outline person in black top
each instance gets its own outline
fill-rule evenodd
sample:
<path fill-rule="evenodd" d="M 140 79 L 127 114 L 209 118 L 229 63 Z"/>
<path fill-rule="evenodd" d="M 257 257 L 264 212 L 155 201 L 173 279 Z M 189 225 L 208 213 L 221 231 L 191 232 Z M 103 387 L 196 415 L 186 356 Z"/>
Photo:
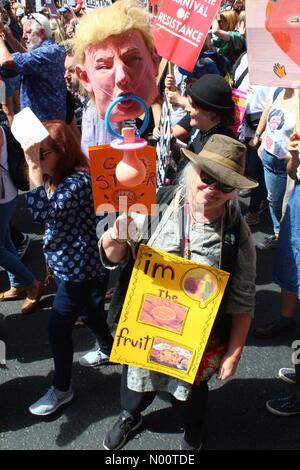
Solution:
<path fill-rule="evenodd" d="M 230 86 L 224 78 L 218 75 L 212 74 L 206 74 L 190 86 L 187 91 L 188 100 L 188 104 L 186 108 L 187 114 L 173 129 L 173 137 L 187 143 L 187 148 L 196 153 L 200 152 L 210 136 L 217 133 L 233 138 L 235 137 L 231 127 L 234 122 L 234 103 L 232 99 L 232 91 Z M 180 171 L 186 164 L 186 158 L 180 160 L 179 167 Z"/>

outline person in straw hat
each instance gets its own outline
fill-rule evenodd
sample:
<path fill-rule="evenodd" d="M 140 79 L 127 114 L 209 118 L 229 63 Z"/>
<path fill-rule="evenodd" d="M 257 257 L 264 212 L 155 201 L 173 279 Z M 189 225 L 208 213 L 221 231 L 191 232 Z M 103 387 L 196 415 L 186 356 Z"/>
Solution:
<path fill-rule="evenodd" d="M 181 414 L 184 431 L 180 446 L 182 450 L 191 450 L 200 449 L 203 445 L 208 393 L 208 381 L 213 372 L 217 372 L 217 378 L 222 381 L 232 376 L 236 372 L 254 312 L 255 294 L 256 259 L 254 246 L 249 228 L 242 218 L 237 200 L 237 190 L 256 187 L 258 183 L 244 176 L 246 148 L 243 144 L 230 137 L 214 133 L 208 140 L 201 151 L 197 154 L 187 149 L 182 151 L 189 160 L 176 187 L 168 187 L 160 188 L 157 202 L 161 211 L 163 202 L 165 206 L 161 220 L 157 224 L 152 220 L 153 233 L 147 235 L 147 220 L 141 230 L 139 239 L 151 246 L 200 263 L 228 271 L 231 275 L 198 372 L 196 383 L 191 384 L 160 373 L 131 366 L 124 366 L 121 387 L 121 413 L 113 427 L 107 433 L 103 444 L 105 449 L 119 449 L 124 445 L 130 433 L 139 427 L 142 421 L 141 413 L 153 400 L 158 390 L 168 392 L 174 405 L 178 407 Z M 117 293 L 120 309 L 123 303 L 133 262 L 127 239 L 120 235 L 124 233 L 132 233 L 134 222 L 134 216 L 121 215 L 116 220 L 112 228 L 103 234 L 99 241 L 100 255 L 105 266 L 111 269 L 123 264 L 123 275 L 120 280 L 120 289 Z M 185 215 L 186 224 L 179 223 Z"/>

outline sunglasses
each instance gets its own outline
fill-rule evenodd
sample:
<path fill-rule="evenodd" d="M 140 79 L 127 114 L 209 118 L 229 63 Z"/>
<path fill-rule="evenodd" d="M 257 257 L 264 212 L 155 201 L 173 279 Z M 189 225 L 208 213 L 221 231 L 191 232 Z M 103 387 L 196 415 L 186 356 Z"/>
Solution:
<path fill-rule="evenodd" d="M 27 14 L 25 18 L 28 20 L 35 20 L 43 29 L 43 26 L 33 14 Z"/>
<path fill-rule="evenodd" d="M 215 184 L 220 191 L 224 193 L 230 193 L 236 189 L 230 186 L 224 184 L 220 182 L 211 176 L 206 173 L 202 170 L 201 169 L 200 176 L 202 182 L 209 186 Z"/>

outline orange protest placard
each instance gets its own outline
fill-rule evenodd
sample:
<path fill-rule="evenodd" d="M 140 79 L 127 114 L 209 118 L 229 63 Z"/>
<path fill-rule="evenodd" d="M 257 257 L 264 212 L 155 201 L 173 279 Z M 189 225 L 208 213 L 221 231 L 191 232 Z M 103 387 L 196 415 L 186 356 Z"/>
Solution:
<path fill-rule="evenodd" d="M 95 213 L 98 214 L 106 212 L 137 212 L 143 214 L 150 215 L 154 214 L 156 199 L 156 152 L 154 147 L 149 146 L 137 151 L 137 157 L 142 160 L 146 168 L 146 176 L 143 183 L 135 187 L 127 187 L 121 184 L 117 179 L 115 173 L 115 168 L 122 158 L 123 154 L 121 151 L 114 149 L 109 145 L 103 145 L 99 146 L 89 147 L 90 170 L 91 174 Z"/>

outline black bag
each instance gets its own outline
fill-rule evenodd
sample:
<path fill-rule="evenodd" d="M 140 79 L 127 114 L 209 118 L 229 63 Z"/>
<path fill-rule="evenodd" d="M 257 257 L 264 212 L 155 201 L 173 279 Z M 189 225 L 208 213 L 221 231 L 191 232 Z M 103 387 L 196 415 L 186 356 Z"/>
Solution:
<path fill-rule="evenodd" d="M 8 165 L 8 172 L 10 177 L 12 181 L 18 190 L 25 191 L 29 191 L 29 184 L 28 180 L 26 176 L 26 162 L 24 153 L 22 148 L 18 141 L 15 139 L 8 126 L 2 125 L 3 130 L 4 130 L 7 142 Z M 2 165 L 1 164 L 1 169 L 7 171 Z"/>
<path fill-rule="evenodd" d="M 247 124 L 252 130 L 256 130 L 257 127 L 259 123 L 262 113 L 262 111 L 253 113 L 249 114 L 245 114 L 245 120 Z"/>

